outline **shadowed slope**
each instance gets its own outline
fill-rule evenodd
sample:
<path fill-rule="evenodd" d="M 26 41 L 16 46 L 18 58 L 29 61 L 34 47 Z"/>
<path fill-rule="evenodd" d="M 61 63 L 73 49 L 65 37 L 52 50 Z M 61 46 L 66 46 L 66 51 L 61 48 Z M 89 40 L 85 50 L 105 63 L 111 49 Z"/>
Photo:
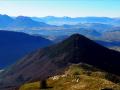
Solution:
<path fill-rule="evenodd" d="M 36 49 L 44 47 L 52 44 L 52 42 L 51 41 L 40 36 L 34 36 L 27 34 L 19 32 L 5 31 L 0 30 L 0 69 L 6 67 L 11 64 L 16 62 L 19 58 L 21 58 L 32 51 L 36 50 Z"/>
<path fill-rule="evenodd" d="M 28 82 L 34 80 L 41 80 L 49 77 L 50 76 L 54 76 L 54 75 L 63 73 L 68 66 L 73 64 L 82 63 L 86 63 L 94 66 L 101 69 L 108 71 L 108 72 L 120 75 L 119 68 L 120 68 L 119 63 L 120 65 L 120 53 L 115 51 L 110 50 L 94 42 L 83 36 L 78 34 L 75 34 L 70 37 L 62 42 L 52 46 L 42 49 L 39 50 L 28 55 L 5 71 L 1 76 L 2 79 L 3 77 L 4 84 L 2 81 L 3 87 L 7 85 L 19 85 L 25 82 Z"/>

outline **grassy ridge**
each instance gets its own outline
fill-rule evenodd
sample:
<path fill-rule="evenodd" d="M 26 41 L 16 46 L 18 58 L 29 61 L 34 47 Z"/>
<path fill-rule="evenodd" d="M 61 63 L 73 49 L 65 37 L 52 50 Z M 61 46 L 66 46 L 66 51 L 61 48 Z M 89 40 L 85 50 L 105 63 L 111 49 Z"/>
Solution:
<path fill-rule="evenodd" d="M 50 87 L 52 88 L 43 89 L 46 90 L 100 90 L 104 88 L 110 88 L 114 90 L 120 90 L 120 86 L 119 83 L 115 83 L 109 80 L 109 78 L 105 77 L 109 74 L 103 71 L 97 70 L 99 69 L 94 68 L 91 66 L 83 64 L 78 64 L 80 65 L 74 65 L 70 66 L 68 70 L 64 73 L 66 74 L 60 75 L 56 75 L 58 76 L 51 77 L 46 81 L 49 88 Z M 40 85 L 40 81 L 37 82 L 29 83 L 28 83 L 24 85 L 21 86 L 19 90 L 43 90 L 39 88 L 41 87 Z"/>

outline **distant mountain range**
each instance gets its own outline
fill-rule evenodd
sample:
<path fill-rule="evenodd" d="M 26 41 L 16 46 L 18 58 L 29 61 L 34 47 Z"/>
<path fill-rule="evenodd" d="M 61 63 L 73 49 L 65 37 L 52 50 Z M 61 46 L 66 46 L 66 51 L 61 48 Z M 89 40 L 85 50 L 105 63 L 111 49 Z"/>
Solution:
<path fill-rule="evenodd" d="M 5 30 L 5 29 L 8 30 L 20 30 L 27 29 L 38 28 L 45 27 L 49 27 L 51 26 L 43 22 L 40 22 L 32 20 L 30 17 L 20 16 L 19 16 L 15 18 L 13 18 L 7 15 L 0 15 L 0 21 L 1 25 L 0 23 L 0 29 Z"/>
<path fill-rule="evenodd" d="M 81 27 L 86 27 L 90 29 L 94 29 L 93 27 L 95 27 L 95 29 L 102 29 L 100 28 L 105 29 L 109 29 L 113 27 L 118 27 L 120 26 L 119 22 L 120 24 L 120 20 L 119 18 L 115 18 L 101 17 L 79 17 L 75 18 L 67 17 L 56 17 L 52 16 L 44 17 L 31 17 L 23 16 L 13 17 L 6 15 L 0 15 L 0 23 L 1 21 L 0 28 L 2 30 L 6 30 L 4 29 L 9 30 L 40 30 L 44 28 L 44 30 L 51 28 L 50 30 L 51 30 L 66 28 L 72 27 L 76 28 Z M 71 25 L 73 26 L 70 26 Z"/>
<path fill-rule="evenodd" d="M 83 36 L 78 34 L 74 34 L 65 40 L 59 43 L 42 49 L 38 49 L 37 51 L 30 54 L 29 54 L 21 60 L 14 64 L 10 67 L 4 71 L 0 74 L 0 88 L 3 90 L 8 90 L 12 87 L 15 87 L 24 84 L 24 83 L 36 80 L 42 80 L 46 79 L 51 76 L 54 76 L 59 74 L 63 74 L 66 69 L 70 66 L 75 64 L 84 63 L 88 64 L 111 73 L 115 74 L 120 75 L 119 69 L 120 67 L 120 53 L 106 48 L 102 46 Z M 86 69 L 88 69 L 87 67 Z"/>
<path fill-rule="evenodd" d="M 16 61 L 24 56 L 29 53 L 39 48 L 47 46 L 53 43 L 49 40 L 39 36 L 33 36 L 23 33 L 18 32 L 4 31 L 0 31 L 0 68 L 6 67 L 11 64 L 16 62 Z"/>
<path fill-rule="evenodd" d="M 107 42 L 105 41 L 118 42 L 120 41 L 120 28 L 119 21 L 120 23 L 120 18 L 116 18 L 100 17 L 79 17 L 75 18 L 67 17 L 56 17 L 52 16 L 42 17 L 29 17 L 23 16 L 13 17 L 6 15 L 0 15 L 0 22 L 1 22 L 0 26 L 0 30 L 8 30 L 22 32 L 27 33 L 33 35 L 41 36 L 41 35 L 46 37 L 50 37 L 50 39 L 55 39 L 57 37 L 66 36 L 73 35 L 71 34 L 78 33 L 84 35 L 94 40 L 101 40 Z M 60 38 L 58 38 L 55 40 L 58 42 Z M 61 38 L 62 39 L 63 37 Z"/>
<path fill-rule="evenodd" d="M 74 18 L 68 17 L 60 17 L 48 16 L 46 17 L 32 17 L 32 19 L 38 21 L 47 23 L 53 25 L 62 25 L 66 24 L 73 25 L 80 23 L 98 23 L 109 24 L 116 25 L 120 25 L 120 18 L 116 18 L 102 17 L 78 17 Z"/>
<path fill-rule="evenodd" d="M 20 16 L 16 17 L 12 23 L 11 23 L 9 27 L 10 27 L 23 28 L 21 27 L 25 28 L 29 27 L 27 28 L 38 27 L 43 27 L 50 26 L 48 24 L 41 22 L 39 22 L 35 21 L 28 17 L 23 16 Z"/>

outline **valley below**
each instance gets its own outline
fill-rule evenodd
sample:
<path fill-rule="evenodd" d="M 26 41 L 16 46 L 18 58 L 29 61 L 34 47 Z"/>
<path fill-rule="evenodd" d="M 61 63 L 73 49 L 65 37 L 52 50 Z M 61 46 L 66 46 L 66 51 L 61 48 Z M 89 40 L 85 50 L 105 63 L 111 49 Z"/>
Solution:
<path fill-rule="evenodd" d="M 38 17 L 20 16 L 14 17 L 6 15 L 0 15 L 0 22 L 2 22 L 0 25 L 0 90 L 120 90 L 120 18 L 100 17 L 78 17 L 74 18 L 70 17 L 53 17 L 55 16 Z"/>

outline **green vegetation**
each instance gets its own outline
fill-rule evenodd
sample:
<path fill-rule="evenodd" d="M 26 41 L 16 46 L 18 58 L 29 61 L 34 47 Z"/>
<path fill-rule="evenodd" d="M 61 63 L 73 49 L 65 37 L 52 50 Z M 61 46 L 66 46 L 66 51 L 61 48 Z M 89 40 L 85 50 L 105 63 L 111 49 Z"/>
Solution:
<path fill-rule="evenodd" d="M 79 65 L 74 65 L 70 66 L 68 70 L 62 75 L 59 75 L 51 77 L 48 79 L 47 79 L 46 83 L 48 87 L 52 87 L 51 88 L 43 89 L 46 90 L 105 90 L 107 89 L 120 90 L 120 85 L 117 83 L 120 83 L 120 82 L 115 83 L 111 81 L 113 80 L 112 79 L 114 80 L 119 79 L 117 76 L 109 74 L 98 69 L 92 67 L 92 66 L 84 64 L 77 64 Z M 26 84 L 21 86 L 19 90 L 44 90 L 39 88 L 42 86 L 40 86 L 40 82 L 39 81 L 37 82 L 32 83 L 28 83 Z"/>
<path fill-rule="evenodd" d="M 34 82 L 32 83 L 28 83 L 21 86 L 19 90 L 39 90 L 40 88 L 40 83 L 38 82 Z"/>

